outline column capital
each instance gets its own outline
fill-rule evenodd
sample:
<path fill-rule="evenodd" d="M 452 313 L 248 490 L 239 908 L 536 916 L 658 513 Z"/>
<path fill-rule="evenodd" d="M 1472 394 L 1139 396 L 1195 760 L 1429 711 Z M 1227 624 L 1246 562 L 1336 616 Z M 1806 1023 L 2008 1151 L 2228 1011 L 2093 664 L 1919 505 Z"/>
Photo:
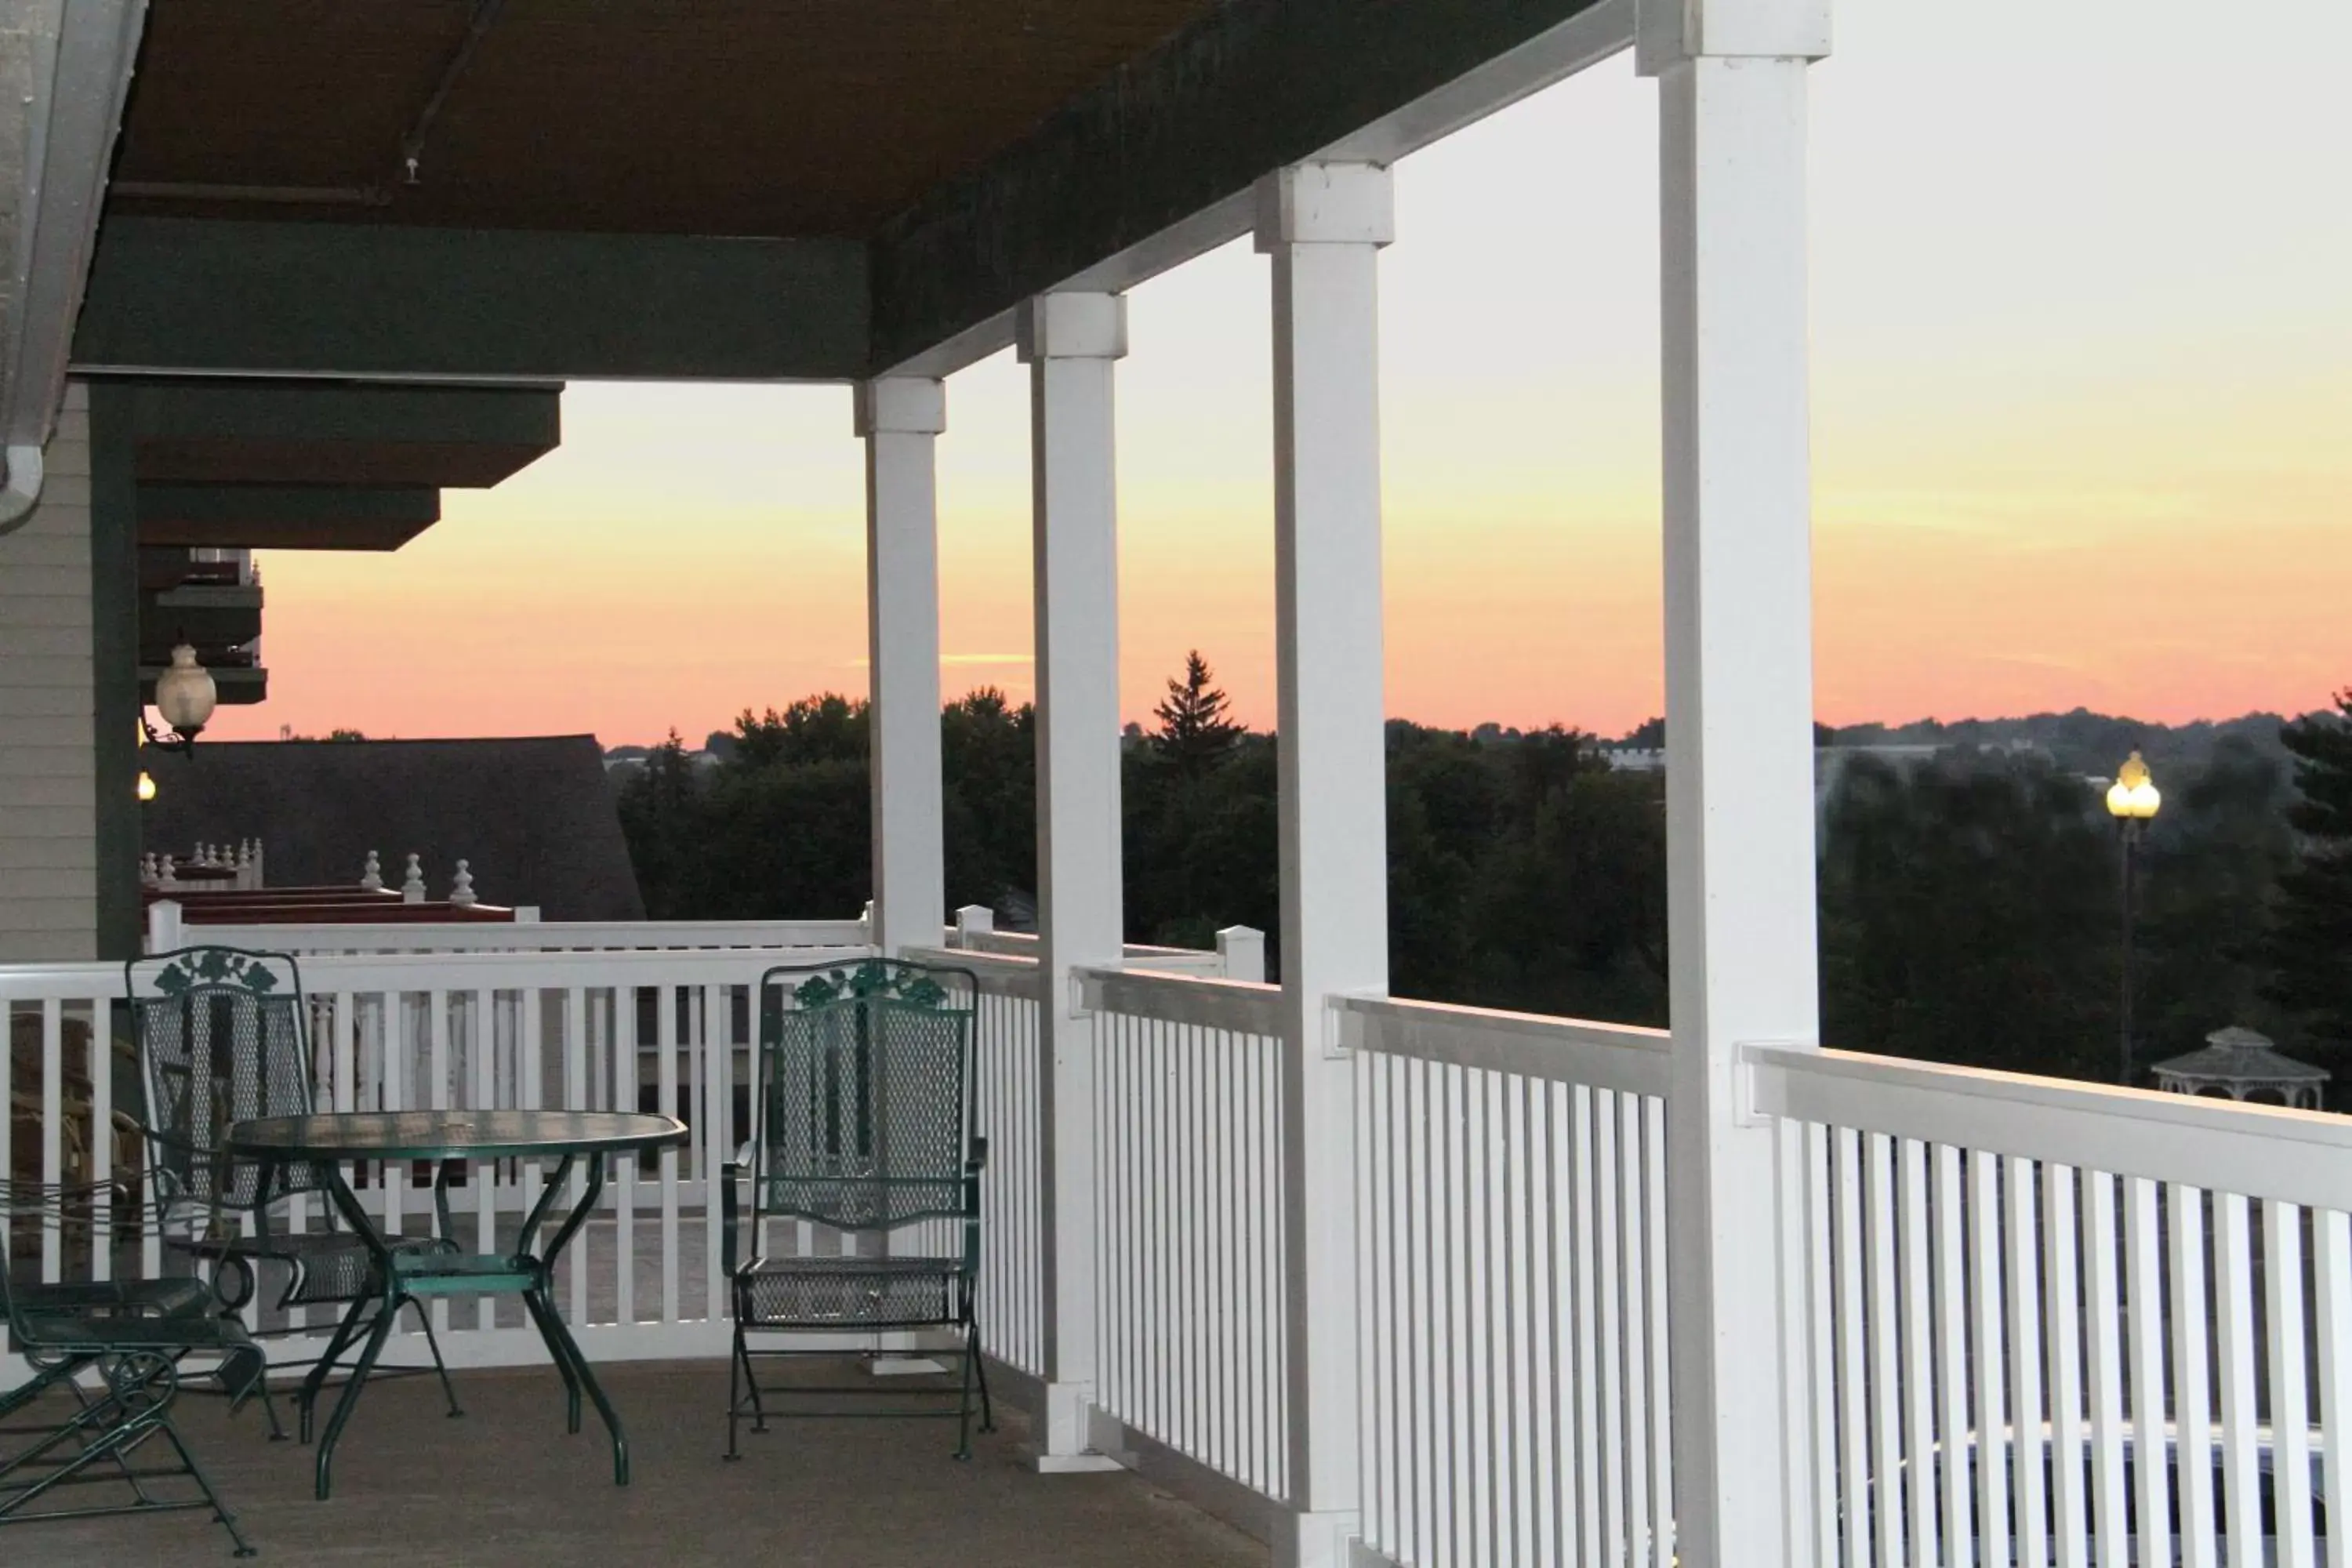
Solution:
<path fill-rule="evenodd" d="M 1255 247 L 1261 254 L 1291 244 L 1353 244 L 1382 247 L 1393 242 L 1395 230 L 1391 175 L 1387 166 L 1365 163 L 1298 163 L 1263 176 L 1255 186 Z"/>
<path fill-rule="evenodd" d="M 860 437 L 887 433 L 940 435 L 946 429 L 944 383 L 940 379 L 920 377 L 887 377 L 856 384 L 854 388 L 854 433 Z"/>
<path fill-rule="evenodd" d="M 1816 60 L 1831 53 L 1832 0 L 1638 0 L 1635 59 L 1640 75 L 1654 76 L 1679 62 L 1700 58 L 1737 58 Z"/>
<path fill-rule="evenodd" d="M 1097 292 L 1056 292 L 1036 296 L 1022 302 L 1015 316 L 1018 359 L 1024 363 L 1055 358 L 1118 360 L 1128 353 L 1126 300 L 1122 294 Z"/>

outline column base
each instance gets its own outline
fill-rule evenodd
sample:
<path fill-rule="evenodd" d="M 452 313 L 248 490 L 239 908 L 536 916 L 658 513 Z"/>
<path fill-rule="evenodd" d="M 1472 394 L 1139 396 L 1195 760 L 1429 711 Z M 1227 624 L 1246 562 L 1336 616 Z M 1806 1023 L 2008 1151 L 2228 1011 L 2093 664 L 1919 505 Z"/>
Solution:
<path fill-rule="evenodd" d="M 1044 1389 L 1044 1405 L 1036 1424 L 1044 1442 L 1028 1449 L 1034 1470 L 1042 1474 L 1092 1473 L 1127 1468 L 1118 1458 L 1097 1447 L 1091 1384 L 1048 1383 Z"/>
<path fill-rule="evenodd" d="M 1276 1519 L 1271 1545 L 1274 1568 L 1394 1568 L 1392 1561 L 1357 1540 L 1361 1520 L 1356 1510 L 1286 1512 Z"/>

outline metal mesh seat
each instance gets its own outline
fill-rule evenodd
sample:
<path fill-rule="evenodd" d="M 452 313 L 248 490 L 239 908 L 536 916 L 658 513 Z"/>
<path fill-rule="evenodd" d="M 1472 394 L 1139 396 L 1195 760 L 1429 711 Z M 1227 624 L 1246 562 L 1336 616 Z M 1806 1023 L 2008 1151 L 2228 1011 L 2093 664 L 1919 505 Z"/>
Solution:
<path fill-rule="evenodd" d="M 297 1194 L 328 1194 L 335 1173 L 316 1163 L 263 1163 L 231 1154 L 223 1142 L 230 1125 L 251 1119 L 307 1114 L 313 1110 L 312 1062 L 299 969 L 291 955 L 201 945 L 132 961 L 125 966 L 127 997 L 140 1047 L 147 1096 L 146 1136 L 159 1224 L 168 1247 L 217 1264 L 213 1283 L 224 1312 L 240 1315 L 256 1293 L 260 1262 L 275 1262 L 286 1272 L 278 1307 L 352 1303 L 379 1294 L 383 1287 L 363 1242 L 348 1229 L 289 1232 L 282 1208 Z M 457 1407 L 429 1321 L 426 1340 L 454 1414 Z M 448 1254 L 456 1246 L 445 1237 L 403 1243 L 403 1248 Z M 264 1401 L 274 1436 L 283 1432 L 265 1387 Z"/>
<path fill-rule="evenodd" d="M 30 1440 L 0 1451 L 0 1526 L 179 1510 L 208 1510 L 228 1531 L 240 1557 L 253 1552 L 170 1418 L 184 1360 L 192 1355 L 211 1360 L 239 1396 L 256 1387 L 267 1363 L 239 1323 L 214 1313 L 208 1291 L 185 1280 L 45 1282 L 22 1277 L 35 1271 L 20 1242 L 12 1259 L 11 1235 L 91 1225 L 102 1194 L 118 1215 L 129 1194 L 100 1185 L 45 1186 L 0 1181 L 0 1321 L 27 1370 L 20 1383 L 0 1389 L 0 1416 L 14 1421 L 46 1408 L 49 1419 L 8 1427 L 8 1436 Z M 142 1459 L 157 1439 L 178 1461 L 159 1467 Z M 113 1500 L 90 1502 L 94 1488 Z"/>
<path fill-rule="evenodd" d="M 799 1328 L 819 1326 L 855 1328 L 909 1327 L 956 1321 L 960 1260 L 887 1257 L 760 1260 L 737 1274 L 737 1319 L 747 1327 Z"/>
<path fill-rule="evenodd" d="M 853 963 L 776 968 L 762 976 L 755 1135 L 722 1184 L 722 1263 L 733 1282 L 735 1321 L 729 1457 L 737 1457 L 739 1424 L 748 1415 L 761 1432 L 770 1414 L 882 1415 L 875 1409 L 768 1409 L 768 1395 L 938 1394 L 919 1387 L 782 1388 L 759 1383 L 753 1358 L 826 1352 L 752 1346 L 752 1333 L 950 1330 L 961 1335 L 961 1380 L 954 1406 L 887 1412 L 955 1416 L 960 1422 L 958 1458 L 967 1458 L 975 1384 L 986 1430 L 992 1426 L 973 1305 L 980 1245 L 979 1179 L 985 1146 L 973 1133 L 971 1092 L 976 984 L 969 972 L 875 958 Z M 769 1254 L 767 1222 L 782 1218 L 856 1243 L 840 1255 Z M 739 1237 L 740 1186 L 747 1178 L 752 1192 L 748 1260 Z"/>

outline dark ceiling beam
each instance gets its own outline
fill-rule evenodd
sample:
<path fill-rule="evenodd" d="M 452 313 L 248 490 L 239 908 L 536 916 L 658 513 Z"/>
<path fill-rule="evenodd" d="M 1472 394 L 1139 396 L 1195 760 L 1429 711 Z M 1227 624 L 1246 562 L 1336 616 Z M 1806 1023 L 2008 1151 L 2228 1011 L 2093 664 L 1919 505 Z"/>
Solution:
<path fill-rule="evenodd" d="M 1324 153 L 1385 161 L 1629 44 L 1632 6 L 1609 0 L 1232 0 L 1066 104 L 1029 135 L 970 174 L 946 183 L 885 226 L 872 246 L 875 366 L 945 370 L 918 359 L 949 343 L 986 352 L 1003 318 L 1024 299 L 1078 279 L 1122 254 L 1164 247 L 1138 268 L 1141 277 L 1243 232 L 1249 189 L 1266 172 Z M 1090 286 L 1121 287 L 1128 279 L 1108 275 Z"/>
<path fill-rule="evenodd" d="M 316 485 L 168 485 L 142 483 L 136 491 L 140 544 L 288 550 L 387 551 L 396 549 L 440 520 L 440 491 L 429 487 L 370 488 Z"/>
<path fill-rule="evenodd" d="M 77 373 L 301 376 L 468 381 L 610 379 L 834 380 L 864 371 L 868 349 L 867 260 L 862 242 L 444 229 L 362 223 L 243 222 L 114 215 L 104 223 L 72 353 Z"/>
<path fill-rule="evenodd" d="M 119 382 L 137 445 L 137 475 L 142 482 L 488 488 L 553 448 L 562 441 L 560 386 L 482 387 L 194 378 Z"/>

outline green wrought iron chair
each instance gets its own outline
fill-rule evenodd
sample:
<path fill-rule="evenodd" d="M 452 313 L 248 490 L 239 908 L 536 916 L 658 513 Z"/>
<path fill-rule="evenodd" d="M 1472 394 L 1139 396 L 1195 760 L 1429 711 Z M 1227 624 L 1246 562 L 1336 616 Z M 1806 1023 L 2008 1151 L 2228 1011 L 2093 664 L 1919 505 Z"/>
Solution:
<path fill-rule="evenodd" d="M 968 1458 L 976 1384 L 983 1431 L 994 1430 L 974 1301 L 981 1246 L 980 1180 L 986 1147 L 974 1132 L 971 1092 L 976 984 L 970 972 L 876 959 L 845 963 L 772 968 L 760 981 L 761 1028 L 753 1135 L 722 1179 L 722 1264 L 732 1283 L 734 1322 L 727 1458 L 737 1459 L 740 1422 L 765 1432 L 769 1416 L 930 1415 L 959 1421 L 958 1459 Z M 829 1332 L 878 1337 L 930 1328 L 961 1332 L 961 1351 L 911 1352 L 961 1363 L 955 1390 L 911 1380 L 840 1387 L 760 1382 L 755 1363 L 768 1358 L 838 1355 L 832 1350 L 754 1345 L 754 1338 Z M 771 1254 L 768 1221 L 804 1221 L 842 1244 L 838 1254 Z M 746 1226 L 738 1185 L 748 1177 L 753 1193 Z"/>
<path fill-rule="evenodd" d="M 0 1391 L 0 1421 L 13 1422 L 47 1405 L 51 1418 L 0 1431 L 0 1525 L 205 1509 L 227 1530 L 240 1558 L 254 1552 L 171 1419 L 186 1357 L 206 1357 L 240 1401 L 258 1384 L 267 1363 L 237 1321 L 215 1314 L 209 1291 L 193 1279 L 40 1282 L 41 1232 L 77 1228 L 89 1235 L 104 1184 L 44 1185 L 0 1181 L 0 1323 L 28 1370 L 23 1382 Z M 142 1451 L 159 1437 L 177 1463 L 143 1464 Z M 87 1487 L 121 1487 L 112 1502 L 84 1503 Z M 129 1194 L 113 1187 L 118 1219 Z M 33 1237 L 30 1251 L 12 1237 Z"/>
<path fill-rule="evenodd" d="M 210 1265 L 220 1313 L 242 1321 L 257 1290 L 260 1264 L 278 1264 L 287 1279 L 276 1307 L 352 1304 L 381 1295 L 370 1253 L 327 1206 L 320 1230 L 284 1230 L 279 1207 L 299 1193 L 328 1193 L 332 1174 L 325 1165 L 277 1164 L 266 1184 L 260 1164 L 229 1154 L 222 1142 L 228 1125 L 254 1118 L 310 1114 L 313 1107 L 311 1055 L 299 967 L 289 955 L 200 945 L 129 962 L 125 986 L 145 1071 L 149 1164 L 159 1227 L 168 1247 Z M 420 1304 L 416 1311 L 452 1416 L 461 1415 L 429 1318 Z M 406 1241 L 403 1249 L 454 1253 L 455 1243 L 444 1237 Z M 274 1439 L 285 1436 L 265 1381 L 259 1390 Z M 299 1397 L 302 1431 L 308 1440 L 313 1384 Z M 331 1342 L 330 1361 L 349 1344 L 340 1331 Z"/>

